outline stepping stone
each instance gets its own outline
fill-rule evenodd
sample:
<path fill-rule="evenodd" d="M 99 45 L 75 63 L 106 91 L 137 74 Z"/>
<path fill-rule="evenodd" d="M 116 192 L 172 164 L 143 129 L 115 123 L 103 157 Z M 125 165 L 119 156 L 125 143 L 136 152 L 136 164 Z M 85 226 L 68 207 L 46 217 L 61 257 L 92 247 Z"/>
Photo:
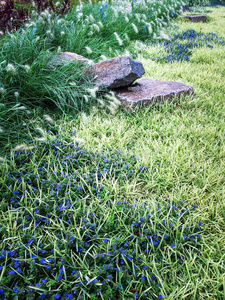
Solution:
<path fill-rule="evenodd" d="M 94 84 L 97 86 L 112 89 L 120 87 L 127 86 L 131 84 L 136 80 L 142 77 L 145 72 L 144 68 L 141 62 L 134 60 L 127 56 L 120 56 L 91 65 L 88 69 L 88 73 L 91 73 L 95 78 Z"/>
<path fill-rule="evenodd" d="M 187 16 L 183 16 L 183 17 L 188 19 L 193 22 L 205 22 L 207 17 L 207 15 L 185 15 Z"/>
<path fill-rule="evenodd" d="M 142 78 L 132 85 L 128 87 L 121 88 L 114 90 L 115 95 L 125 106 L 130 107 L 134 107 L 138 105 L 145 106 L 159 102 L 163 102 L 164 100 L 171 99 L 175 96 L 179 98 L 183 95 L 194 95 L 193 87 L 184 85 L 184 84 L 172 81 L 162 81 L 146 78 Z"/>

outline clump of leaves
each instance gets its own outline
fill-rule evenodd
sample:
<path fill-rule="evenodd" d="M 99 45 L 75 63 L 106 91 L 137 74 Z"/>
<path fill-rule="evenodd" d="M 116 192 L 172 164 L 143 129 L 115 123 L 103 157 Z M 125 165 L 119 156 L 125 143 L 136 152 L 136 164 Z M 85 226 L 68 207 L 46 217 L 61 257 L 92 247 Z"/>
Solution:
<path fill-rule="evenodd" d="M 26 8 L 21 8 L 17 9 L 16 10 L 15 5 L 13 0 L 6 0 L 6 3 L 5 1 L 1 1 L 0 12 L 0 27 L 4 35 L 8 31 L 12 31 L 13 29 L 17 30 L 24 22 L 24 21 L 28 20 L 28 9 Z"/>
<path fill-rule="evenodd" d="M 39 13 L 47 9 L 48 10 L 56 15 L 63 15 L 69 12 L 70 8 L 70 5 L 69 0 L 64 0 L 63 3 L 57 2 L 55 3 L 51 0 L 34 0 L 34 4 L 32 8 L 30 4 L 28 7 L 24 7 L 20 8 L 16 7 L 14 1 L 12 0 L 7 0 L 5 1 L 1 1 L 0 12 L 0 27 L 2 31 L 3 35 L 14 30 L 18 30 L 22 24 L 26 21 L 28 21 L 31 14 L 31 9 Z"/>

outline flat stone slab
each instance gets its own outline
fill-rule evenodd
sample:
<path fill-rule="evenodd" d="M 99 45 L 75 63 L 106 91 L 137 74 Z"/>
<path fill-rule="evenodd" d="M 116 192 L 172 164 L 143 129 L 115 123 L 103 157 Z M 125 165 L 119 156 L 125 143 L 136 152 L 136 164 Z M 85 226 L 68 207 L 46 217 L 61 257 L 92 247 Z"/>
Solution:
<path fill-rule="evenodd" d="M 138 105 L 146 106 L 152 104 L 158 103 L 159 102 L 163 102 L 164 100 L 171 99 L 175 96 L 179 98 L 183 95 L 195 95 L 192 87 L 178 82 L 170 81 L 161 81 L 147 78 L 143 78 L 139 80 L 134 84 L 132 86 L 121 88 L 114 90 L 115 96 L 126 106 L 130 106 L 134 107 Z"/>
<path fill-rule="evenodd" d="M 193 22 L 205 22 L 207 17 L 207 15 L 185 15 L 187 16 L 183 16 L 183 17 L 188 19 Z"/>
<path fill-rule="evenodd" d="M 94 84 L 97 86 L 112 89 L 120 87 L 127 86 L 131 84 L 136 80 L 142 77 L 145 72 L 144 68 L 141 62 L 134 60 L 127 56 L 120 56 L 91 65 L 88 69 L 88 72 L 94 75 L 95 79 Z"/>

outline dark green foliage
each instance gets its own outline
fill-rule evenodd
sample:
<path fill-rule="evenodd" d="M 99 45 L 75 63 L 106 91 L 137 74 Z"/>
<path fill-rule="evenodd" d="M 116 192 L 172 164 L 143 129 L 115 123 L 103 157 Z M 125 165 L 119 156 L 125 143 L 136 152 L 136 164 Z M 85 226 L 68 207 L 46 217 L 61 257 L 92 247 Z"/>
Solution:
<path fill-rule="evenodd" d="M 52 12 L 57 15 L 62 15 L 67 13 L 70 9 L 70 7 L 69 0 L 65 0 L 58 6 L 55 5 L 54 1 L 50 0 L 33 0 L 36 5 L 33 9 L 30 5 L 20 5 L 16 4 L 14 0 L 6 0 L 5 3 L 0 5 L 0 30 L 2 30 L 4 35 L 5 34 L 14 30 L 18 30 L 24 23 L 24 22 L 29 20 L 31 12 L 31 9 L 35 10 L 38 13 L 40 13 L 46 9 L 48 9 Z"/>

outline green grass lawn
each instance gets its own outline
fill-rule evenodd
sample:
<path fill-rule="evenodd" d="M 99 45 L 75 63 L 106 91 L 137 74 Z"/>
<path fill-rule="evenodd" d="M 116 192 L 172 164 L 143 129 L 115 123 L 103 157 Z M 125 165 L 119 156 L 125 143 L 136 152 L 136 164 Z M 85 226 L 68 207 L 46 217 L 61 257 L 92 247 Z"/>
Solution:
<path fill-rule="evenodd" d="M 144 77 L 182 82 L 194 88 L 195 96 L 143 108 L 138 108 L 131 112 L 120 106 L 117 110 L 112 106 L 111 111 L 97 104 L 90 113 L 75 114 L 69 113 L 63 115 L 54 110 L 33 110 L 29 121 L 24 124 L 29 140 L 20 139 L 16 145 L 25 144 L 30 148 L 23 152 L 18 146 L 15 152 L 5 147 L 2 155 L 0 192 L 2 200 L 0 204 L 0 299 L 81 299 L 201 299 L 225 299 L 225 190 L 224 186 L 225 160 L 225 107 L 224 103 L 225 87 L 225 52 L 222 46 L 214 44 L 213 48 L 195 48 L 188 62 L 161 63 L 144 58 L 140 53 L 137 58 L 143 63 L 146 72 Z M 181 30 L 194 29 L 203 33 L 212 32 L 225 37 L 225 7 L 210 8 L 209 19 L 206 23 L 192 23 L 179 18 L 174 22 Z M 162 46 L 148 46 L 147 52 L 164 51 Z M 39 128 L 39 136 L 35 128 Z"/>

